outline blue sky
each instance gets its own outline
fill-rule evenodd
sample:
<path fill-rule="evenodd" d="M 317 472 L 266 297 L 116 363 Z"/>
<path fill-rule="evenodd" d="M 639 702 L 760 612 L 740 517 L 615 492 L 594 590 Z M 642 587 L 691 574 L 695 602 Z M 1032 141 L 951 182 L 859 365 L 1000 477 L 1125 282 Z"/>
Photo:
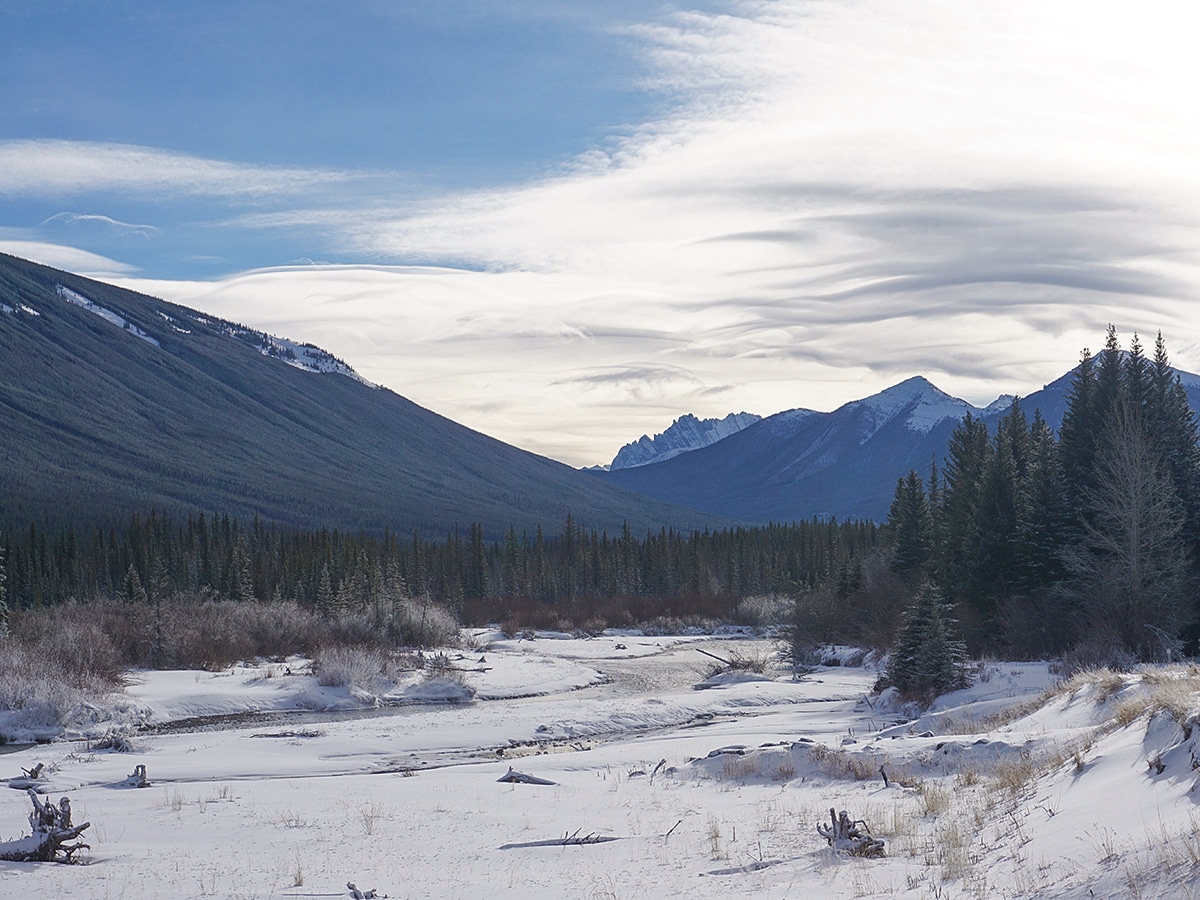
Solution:
<path fill-rule="evenodd" d="M 728 0 L 660 6 L 614 2 L 8 2 L 0 3 L 0 249 L 110 280 L 332 350 L 369 378 L 483 432 L 576 465 L 607 461 L 625 441 L 664 429 L 678 415 L 834 407 L 918 374 L 981 406 L 1003 392 L 1030 393 L 1064 372 L 1110 323 L 1149 342 L 1161 328 L 1179 365 L 1200 371 L 1200 93 L 1200 57 L 1194 51 L 1200 8 L 1181 0 L 1008 0 Z"/>
<path fill-rule="evenodd" d="M 0 2 L 0 79 L 6 100 L 0 107 L 0 138 L 133 145 L 248 166 L 283 167 L 354 174 L 358 190 L 385 193 L 392 203 L 536 178 L 596 145 L 602 145 L 663 109 L 670 98 L 645 86 L 645 65 L 622 28 L 648 7 L 634 2 L 339 2 L 312 0 L 245 3 L 43 2 Z M 305 258 L 346 259 L 317 235 L 212 227 L 239 209 L 280 209 L 279 198 L 94 190 L 85 185 L 74 191 L 5 198 L 0 226 L 29 237 L 60 241 L 118 258 L 158 277 L 208 277 Z"/>

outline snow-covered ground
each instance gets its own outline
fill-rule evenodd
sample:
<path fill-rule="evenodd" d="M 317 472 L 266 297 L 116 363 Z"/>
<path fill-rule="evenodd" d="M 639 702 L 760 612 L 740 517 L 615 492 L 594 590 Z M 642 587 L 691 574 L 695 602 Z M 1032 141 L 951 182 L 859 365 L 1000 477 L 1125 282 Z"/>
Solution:
<path fill-rule="evenodd" d="M 481 650 L 450 653 L 476 699 L 421 705 L 418 679 L 377 694 L 318 686 L 303 660 L 208 672 L 139 672 L 127 694 L 159 730 L 136 736 L 134 752 L 101 751 L 85 741 L 62 741 L 0 756 L 0 774 L 14 776 L 42 761 L 51 771 L 43 790 L 71 798 L 75 822 L 92 821 L 86 866 L 0 863 L 0 897 L 348 897 L 347 881 L 395 897 L 1116 897 L 1186 897 L 1200 892 L 1200 812 L 1196 807 L 1200 732 L 1178 724 L 1200 708 L 1195 670 L 1088 679 L 1048 691 L 1054 680 L 1044 664 L 989 663 L 978 682 L 914 720 L 870 693 L 876 671 L 832 666 L 804 676 L 705 678 L 711 654 L 768 652 L 768 641 L 665 638 L 609 633 L 592 639 L 495 640 Z M 887 843 L 883 860 L 836 856 L 815 831 L 832 808 L 847 810 Z M 27 834 L 28 799 L 22 790 L 0 791 L 0 840 Z M 509 767 L 555 784 L 501 783 Z M 154 785 L 139 789 L 121 783 L 141 763 Z"/>

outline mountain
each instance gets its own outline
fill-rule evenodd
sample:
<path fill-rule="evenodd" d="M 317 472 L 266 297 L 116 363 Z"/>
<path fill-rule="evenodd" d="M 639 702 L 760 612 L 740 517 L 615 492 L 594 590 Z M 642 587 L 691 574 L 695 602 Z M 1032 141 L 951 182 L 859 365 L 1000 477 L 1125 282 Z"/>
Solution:
<path fill-rule="evenodd" d="M 897 481 L 912 468 L 926 476 L 933 460 L 942 461 L 951 432 L 968 412 L 993 426 L 1008 410 L 1012 398 L 1003 396 L 983 410 L 945 393 L 922 377 L 913 377 L 866 399 L 850 402 L 828 414 L 800 409 L 775 414 L 711 445 L 662 462 L 601 474 L 609 483 L 653 497 L 752 522 L 786 521 L 813 517 L 886 519 Z M 1061 424 L 1073 371 L 1019 401 L 1029 418 L 1037 408 L 1055 430 Z M 1193 408 L 1200 409 L 1200 376 L 1179 372 Z"/>
<path fill-rule="evenodd" d="M 671 459 L 681 454 L 710 445 L 760 420 L 762 416 L 743 412 L 729 414 L 721 419 L 712 418 L 700 420 L 690 413 L 677 419 L 663 432 L 652 437 L 646 435 L 620 448 L 609 467 L 610 470 L 630 468 Z"/>
<path fill-rule="evenodd" d="M 952 429 L 968 411 L 979 412 L 969 404 L 942 392 L 923 377 L 913 377 L 869 398 L 849 403 L 829 414 L 797 409 L 770 416 L 718 442 L 664 462 L 599 475 L 612 484 L 653 497 L 672 497 L 678 503 L 750 521 L 781 521 L 820 516 L 883 518 L 890 503 L 897 479 L 913 468 L 927 472 L 933 457 L 941 455 Z"/>
<path fill-rule="evenodd" d="M 135 511 L 215 512 L 287 525 L 443 536 L 449 528 L 479 522 L 490 537 L 500 537 L 511 524 L 532 531 L 538 524 L 555 534 L 569 512 L 584 526 L 619 530 L 626 520 L 635 528 L 723 526 L 729 521 L 632 494 L 592 476 L 480 434 L 361 379 L 346 363 L 311 345 L 294 343 L 150 297 L 0 254 L 0 526 L 119 524 Z"/>

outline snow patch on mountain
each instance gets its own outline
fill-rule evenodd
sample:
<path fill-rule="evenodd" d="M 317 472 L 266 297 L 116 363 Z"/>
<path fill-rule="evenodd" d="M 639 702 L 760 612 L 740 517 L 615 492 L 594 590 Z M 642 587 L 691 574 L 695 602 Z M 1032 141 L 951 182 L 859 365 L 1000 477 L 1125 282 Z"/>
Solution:
<path fill-rule="evenodd" d="M 1001 394 L 987 406 L 982 409 L 985 414 L 1001 412 L 1008 410 L 1014 404 L 1016 397 L 1012 394 Z"/>
<path fill-rule="evenodd" d="M 943 392 L 922 376 L 915 376 L 868 398 L 846 404 L 845 410 L 859 409 L 863 414 L 863 431 L 859 444 L 866 442 L 881 428 L 901 415 L 905 415 L 905 425 L 909 430 L 925 435 L 945 419 L 961 420 L 968 413 L 978 414 L 980 410 L 967 402 Z"/>
<path fill-rule="evenodd" d="M 668 460 L 686 452 L 708 446 L 762 419 L 755 414 L 742 412 L 729 414 L 721 419 L 712 418 L 701 420 L 689 413 L 677 419 L 663 432 L 651 438 L 647 434 L 620 449 L 610 465 L 611 470 L 630 468 Z"/>
<path fill-rule="evenodd" d="M 795 431 L 799 425 L 814 416 L 827 414 L 804 408 L 798 408 L 778 413 L 769 417 L 765 420 L 764 425 L 772 436 L 779 437 L 786 437 Z"/>
<path fill-rule="evenodd" d="M 270 335 L 266 333 L 225 322 L 220 327 L 223 333 L 255 348 L 262 354 L 279 360 L 302 370 L 317 373 L 336 373 L 352 378 L 369 387 L 379 387 L 360 375 L 342 360 L 311 343 L 302 343 Z"/>
<path fill-rule="evenodd" d="M 157 347 L 161 346 L 159 341 L 149 335 L 139 327 L 122 316 L 110 310 L 95 303 L 86 297 L 62 285 L 56 285 L 56 293 L 60 298 L 71 304 L 82 308 L 99 316 L 119 328 Z"/>

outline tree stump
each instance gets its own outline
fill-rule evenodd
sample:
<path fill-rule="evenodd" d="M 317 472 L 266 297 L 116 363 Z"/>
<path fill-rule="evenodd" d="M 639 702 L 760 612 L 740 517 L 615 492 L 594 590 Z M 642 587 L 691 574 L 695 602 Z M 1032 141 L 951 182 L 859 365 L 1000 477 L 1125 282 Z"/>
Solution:
<path fill-rule="evenodd" d="M 31 789 L 27 792 L 34 808 L 29 817 L 32 830 L 32 835 L 14 841 L 0 842 L 0 860 L 23 862 L 78 862 L 74 854 L 83 849 L 90 849 L 88 844 L 76 841 L 81 833 L 91 826 L 89 822 L 74 827 L 71 822 L 71 810 L 69 798 L 63 797 L 57 806 L 50 802 L 42 802 L 36 791 Z"/>
<path fill-rule="evenodd" d="M 862 820 L 851 820 L 847 811 L 843 809 L 840 813 L 830 808 L 831 824 L 817 823 L 817 830 L 835 851 L 846 851 L 852 855 L 870 858 L 879 858 L 884 856 L 884 842 L 873 837 L 866 822 Z"/>

